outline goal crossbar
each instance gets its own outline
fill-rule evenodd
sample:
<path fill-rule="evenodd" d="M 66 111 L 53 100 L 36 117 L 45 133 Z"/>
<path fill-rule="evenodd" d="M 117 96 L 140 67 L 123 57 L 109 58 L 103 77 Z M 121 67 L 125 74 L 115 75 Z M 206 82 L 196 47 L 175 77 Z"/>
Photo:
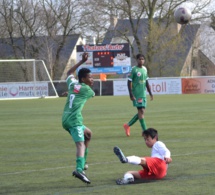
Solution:
<path fill-rule="evenodd" d="M 27 59 L 10 59 L 12 60 L 5 59 L 1 59 L 0 62 L 0 100 L 17 99 L 24 99 L 47 98 L 54 98 L 59 97 L 55 87 L 49 73 L 47 68 L 43 60 Z"/>

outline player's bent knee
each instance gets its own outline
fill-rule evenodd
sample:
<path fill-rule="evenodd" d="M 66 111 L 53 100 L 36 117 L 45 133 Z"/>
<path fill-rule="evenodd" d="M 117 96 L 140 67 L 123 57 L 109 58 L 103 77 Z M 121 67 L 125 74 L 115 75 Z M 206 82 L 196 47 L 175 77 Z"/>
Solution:
<path fill-rule="evenodd" d="M 89 132 L 85 132 L 84 135 L 85 141 L 87 141 L 91 140 L 92 134 L 92 133 L 88 131 Z"/>
<path fill-rule="evenodd" d="M 148 165 L 147 164 L 146 158 L 142 157 L 141 159 L 141 163 L 140 164 L 144 166 Z"/>

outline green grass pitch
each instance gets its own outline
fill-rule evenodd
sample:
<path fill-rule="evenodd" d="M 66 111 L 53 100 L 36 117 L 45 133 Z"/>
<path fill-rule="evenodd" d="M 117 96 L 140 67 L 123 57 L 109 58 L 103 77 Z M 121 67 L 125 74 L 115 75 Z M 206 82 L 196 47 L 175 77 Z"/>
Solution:
<path fill-rule="evenodd" d="M 136 112 L 127 96 L 105 96 L 101 97 L 97 96 L 89 100 L 86 104 L 83 110 L 84 124 L 90 128 L 93 132 L 93 136 L 89 150 L 88 160 L 89 166 L 87 174 L 91 181 L 89 186 L 71 175 L 75 167 L 75 146 L 70 136 L 61 126 L 61 116 L 66 98 L 50 99 L 0 101 L 0 194 L 5 195 L 11 194 L 20 195 L 58 195 L 81 194 L 97 194 L 102 195 L 109 194 L 113 195 L 138 194 L 179 195 L 177 194 L 190 195 L 210 195 L 215 194 L 215 117 L 215 94 L 209 94 L 207 95 L 156 95 L 153 102 L 148 99 L 148 105 L 145 116 L 148 127 L 153 127 L 157 129 L 159 133 L 159 139 L 165 142 L 167 146 L 171 151 L 173 161 L 170 165 L 167 177 L 162 180 L 131 185 L 118 186 L 114 183 L 116 179 L 122 177 L 125 172 L 129 170 L 138 170 L 142 167 L 126 164 L 121 164 L 113 152 L 113 147 L 117 145 L 124 151 L 125 155 L 132 155 L 145 156 L 150 155 L 150 150 L 146 147 L 142 137 L 139 122 L 131 127 L 131 136 L 126 138 L 122 125 L 130 119 Z"/>

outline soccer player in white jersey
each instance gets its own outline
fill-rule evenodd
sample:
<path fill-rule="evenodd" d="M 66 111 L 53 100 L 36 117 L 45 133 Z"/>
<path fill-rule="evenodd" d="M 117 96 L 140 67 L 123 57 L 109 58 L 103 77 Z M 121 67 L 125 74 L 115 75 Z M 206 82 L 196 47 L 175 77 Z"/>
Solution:
<path fill-rule="evenodd" d="M 150 180 L 157 179 L 161 179 L 165 177 L 167 173 L 168 165 L 168 164 L 172 162 L 171 155 L 169 150 L 163 142 L 159 141 L 158 140 L 158 135 L 157 130 L 153 129 L 154 128 L 150 128 L 144 131 L 143 132 L 143 136 L 147 147 L 152 148 L 151 153 L 151 157 L 147 157 L 129 156 L 125 157 L 125 156 L 119 147 L 114 147 L 114 152 L 118 157 L 122 163 L 127 163 L 137 165 L 141 165 L 143 169 L 138 171 L 129 171 L 125 173 L 123 178 L 118 179 L 116 182 L 119 185 L 128 184 L 134 182 L 134 179 L 146 179 Z"/>
<path fill-rule="evenodd" d="M 126 135 L 130 137 L 130 126 L 131 126 L 138 120 L 139 120 L 141 127 L 142 131 L 146 130 L 147 128 L 146 123 L 144 118 L 145 110 L 147 106 L 146 90 L 146 88 L 149 93 L 151 101 L 152 99 L 153 101 L 153 95 L 150 88 L 148 80 L 149 79 L 146 67 L 144 66 L 145 60 L 145 56 L 142 54 L 137 54 L 136 58 L 137 60 L 137 65 L 132 67 L 131 73 L 129 75 L 127 84 L 130 98 L 131 102 L 132 100 L 133 106 L 137 108 L 137 114 L 136 114 L 131 118 L 129 122 L 124 124 L 123 126 L 125 130 Z"/>
<path fill-rule="evenodd" d="M 84 170 L 85 165 L 88 152 L 88 147 L 91 137 L 92 133 L 90 129 L 86 127 L 83 123 L 82 110 L 87 100 L 95 95 L 94 91 L 90 88 L 93 84 L 93 78 L 90 70 L 86 68 L 80 69 L 78 73 L 78 80 L 76 80 L 73 74 L 80 65 L 87 61 L 88 57 L 88 53 L 83 53 L 82 60 L 70 68 L 67 74 L 67 80 L 66 80 L 68 88 L 68 94 L 62 117 L 62 125 L 65 130 L 67 130 L 72 137 L 75 143 L 76 147 L 76 170 L 72 172 L 74 176 L 78 178 L 89 185 L 90 181 L 85 174 L 83 170 Z"/>

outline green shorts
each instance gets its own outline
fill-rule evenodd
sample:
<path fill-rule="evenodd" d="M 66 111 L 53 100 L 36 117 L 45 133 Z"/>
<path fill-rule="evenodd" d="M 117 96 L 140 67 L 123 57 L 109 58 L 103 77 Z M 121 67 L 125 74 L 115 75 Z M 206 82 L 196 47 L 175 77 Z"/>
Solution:
<path fill-rule="evenodd" d="M 71 127 L 69 130 L 69 132 L 72 137 L 75 143 L 76 142 L 81 142 L 85 141 L 84 134 L 84 130 L 87 128 L 83 125 L 81 126 Z"/>
<path fill-rule="evenodd" d="M 144 98 L 138 98 L 135 100 L 133 100 L 133 106 L 139 108 L 137 107 L 142 107 L 146 108 L 147 104 L 147 100 L 146 97 Z"/>

